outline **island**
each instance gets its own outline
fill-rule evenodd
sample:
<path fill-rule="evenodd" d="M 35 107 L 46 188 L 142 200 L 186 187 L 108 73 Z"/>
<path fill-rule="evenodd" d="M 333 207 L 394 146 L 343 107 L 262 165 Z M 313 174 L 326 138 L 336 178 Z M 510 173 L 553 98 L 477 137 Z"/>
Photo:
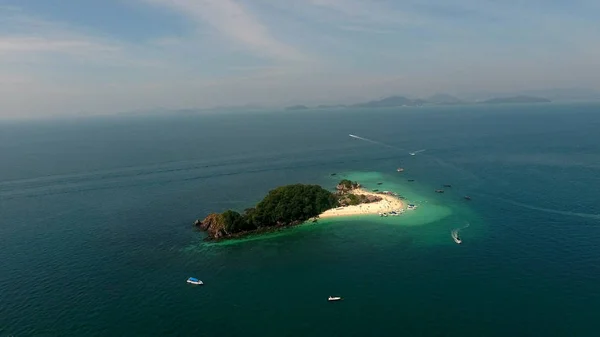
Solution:
<path fill-rule="evenodd" d="M 391 96 L 378 100 L 371 101 L 364 103 L 360 103 L 352 105 L 351 107 L 364 108 L 377 108 L 388 107 L 411 106 L 421 106 L 427 102 L 420 99 L 414 99 L 416 100 L 411 99 L 401 96 Z"/>
<path fill-rule="evenodd" d="M 331 109 L 342 108 L 346 108 L 347 106 L 343 104 L 338 104 L 336 105 L 319 105 L 315 108 L 318 109 Z"/>
<path fill-rule="evenodd" d="M 286 107 L 286 110 L 291 110 L 289 111 L 298 110 L 305 110 L 310 109 L 306 106 L 304 105 L 296 105 L 292 106 Z"/>
<path fill-rule="evenodd" d="M 456 97 L 447 94 L 439 93 L 438 93 L 433 95 L 426 99 L 427 103 L 431 104 L 440 105 L 456 105 L 465 104 L 466 102 Z"/>
<path fill-rule="evenodd" d="M 206 240 L 213 241 L 240 237 L 247 235 L 267 232 L 304 223 L 310 220 L 316 222 L 318 218 L 367 214 L 375 214 L 404 208 L 403 202 L 390 192 L 381 192 L 375 193 L 363 189 L 359 183 L 345 179 L 340 181 L 333 192 L 327 190 L 318 185 L 297 184 L 282 186 L 269 191 L 266 197 L 254 207 L 247 209 L 242 213 L 232 210 L 228 210 L 222 213 L 212 213 L 202 220 L 198 219 L 193 223 L 196 227 L 207 232 Z"/>
<path fill-rule="evenodd" d="M 482 103 L 487 104 L 496 104 L 517 103 L 548 103 L 552 102 L 548 99 L 539 97 L 527 96 L 520 95 L 522 96 L 503 97 L 499 98 L 494 98 L 483 101 Z"/>

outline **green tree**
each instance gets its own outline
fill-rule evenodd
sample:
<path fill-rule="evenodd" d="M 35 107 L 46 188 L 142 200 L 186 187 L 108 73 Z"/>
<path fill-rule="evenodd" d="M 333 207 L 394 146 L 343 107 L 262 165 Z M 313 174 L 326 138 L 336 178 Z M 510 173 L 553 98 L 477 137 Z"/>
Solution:
<path fill-rule="evenodd" d="M 247 208 L 242 215 L 234 210 L 229 210 L 221 214 L 222 226 L 225 231 L 230 235 L 239 232 L 252 230 L 262 227 L 267 227 L 279 225 L 287 225 L 298 222 L 302 222 L 318 215 L 326 210 L 336 206 L 337 202 L 336 196 L 330 192 L 317 185 L 294 184 L 276 188 L 270 191 L 264 199 L 257 204 L 255 208 Z"/>
<path fill-rule="evenodd" d="M 240 213 L 230 210 L 228 210 L 222 213 L 223 224 L 224 228 L 227 233 L 233 233 L 241 231 L 246 227 L 245 224 L 246 220 Z"/>

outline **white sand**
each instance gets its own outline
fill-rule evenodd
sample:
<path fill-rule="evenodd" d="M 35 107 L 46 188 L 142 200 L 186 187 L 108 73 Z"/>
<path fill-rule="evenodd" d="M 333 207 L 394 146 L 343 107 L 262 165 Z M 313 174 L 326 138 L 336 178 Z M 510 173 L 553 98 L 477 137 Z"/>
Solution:
<path fill-rule="evenodd" d="M 404 205 L 402 201 L 396 197 L 388 195 L 375 193 L 362 189 L 354 189 L 352 194 L 358 194 L 378 196 L 382 198 L 382 200 L 377 202 L 335 208 L 326 211 L 319 215 L 320 218 L 324 218 L 370 214 L 375 214 L 388 212 L 401 209 L 404 209 Z"/>

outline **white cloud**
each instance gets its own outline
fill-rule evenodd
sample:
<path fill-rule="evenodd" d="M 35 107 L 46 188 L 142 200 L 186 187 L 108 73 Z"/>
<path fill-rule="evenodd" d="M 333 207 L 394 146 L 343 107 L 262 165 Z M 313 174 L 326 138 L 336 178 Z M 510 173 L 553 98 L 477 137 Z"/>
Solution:
<path fill-rule="evenodd" d="M 4 37 L 0 36 L 0 54 L 15 53 L 48 52 L 54 52 L 74 54 L 108 52 L 118 51 L 117 47 L 85 40 L 67 39 L 45 37 L 13 37 L 15 36 Z"/>
<path fill-rule="evenodd" d="M 348 19 L 356 23 L 361 23 L 371 25 L 383 26 L 396 25 L 411 25 L 423 23 L 423 18 L 410 11 L 402 11 L 397 8 L 393 8 L 378 1 L 369 0 L 365 1 L 355 0 L 307 0 L 310 4 L 335 11 L 343 15 Z"/>
<path fill-rule="evenodd" d="M 433 91 L 466 90 L 479 87 L 492 90 L 515 86 L 528 87 L 577 83 L 598 87 L 600 51 L 593 42 L 599 26 L 596 22 L 578 21 L 557 11 L 534 12 L 541 4 L 527 4 L 527 8 L 512 9 L 508 4 L 480 0 L 459 0 L 450 4 L 435 0 L 408 0 L 400 2 L 388 0 L 134 0 L 150 9 L 169 10 L 192 23 L 192 29 L 174 36 L 156 35 L 144 41 L 123 40 L 116 36 L 110 37 L 86 27 L 32 17 L 17 8 L 0 7 L 0 117 L 11 115 L 41 115 L 82 111 L 90 113 L 108 113 L 161 106 L 176 108 L 202 107 L 256 102 L 275 104 L 354 102 L 390 94 L 425 95 Z"/>
<path fill-rule="evenodd" d="M 231 41 L 240 45 L 257 55 L 271 58 L 280 61 L 297 61 L 306 60 L 306 55 L 292 47 L 274 38 L 268 28 L 262 24 L 250 11 L 234 0 L 143 0 L 148 2 L 173 9 L 192 20 L 199 26 L 207 24 Z"/>

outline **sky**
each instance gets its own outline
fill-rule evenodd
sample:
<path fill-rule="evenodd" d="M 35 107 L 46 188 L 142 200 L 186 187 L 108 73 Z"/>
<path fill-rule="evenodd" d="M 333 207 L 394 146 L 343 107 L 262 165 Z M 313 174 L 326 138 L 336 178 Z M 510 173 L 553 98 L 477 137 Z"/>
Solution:
<path fill-rule="evenodd" d="M 499 91 L 576 86 L 600 89 L 600 1 L 593 0 L 20 0 L 0 0 L 0 118 L 105 114 L 161 108 L 174 109 L 253 104 L 268 105 L 353 103 L 394 94 L 421 97 L 441 92 L 453 94 L 472 91 Z"/>

